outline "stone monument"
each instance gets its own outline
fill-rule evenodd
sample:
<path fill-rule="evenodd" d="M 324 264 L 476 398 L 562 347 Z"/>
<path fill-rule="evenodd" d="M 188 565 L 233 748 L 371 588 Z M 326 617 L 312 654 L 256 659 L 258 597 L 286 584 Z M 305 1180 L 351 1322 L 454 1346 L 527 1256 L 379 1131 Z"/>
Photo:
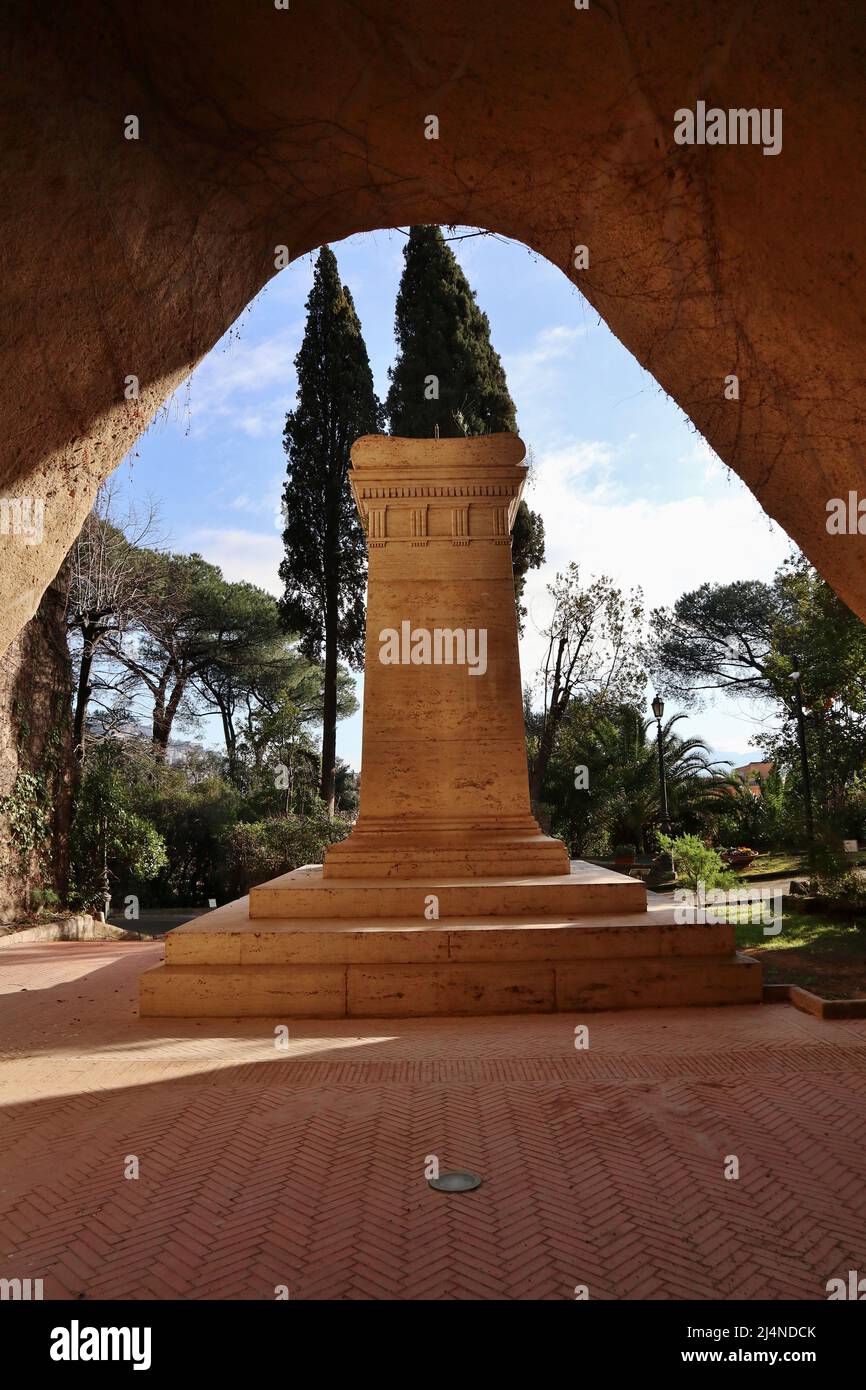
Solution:
<path fill-rule="evenodd" d="M 141 977 L 141 1013 L 171 1016 L 396 1016 L 758 1001 L 761 996 L 761 967 L 734 951 L 732 926 L 678 925 L 672 908 L 647 909 L 647 890 L 640 880 L 570 860 L 564 844 L 543 833 L 532 814 L 529 798 L 510 535 L 525 480 L 524 446 L 514 434 L 461 439 L 419 440 L 366 436 L 352 447 L 351 486 L 368 537 L 369 563 L 360 810 L 349 838 L 328 848 L 323 865 L 301 867 L 168 934 L 165 963 Z"/>

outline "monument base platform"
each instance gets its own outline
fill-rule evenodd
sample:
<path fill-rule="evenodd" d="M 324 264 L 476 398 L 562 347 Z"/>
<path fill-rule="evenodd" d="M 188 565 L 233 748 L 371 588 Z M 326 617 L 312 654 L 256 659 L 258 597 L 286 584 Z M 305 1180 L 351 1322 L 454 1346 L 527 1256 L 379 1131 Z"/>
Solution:
<path fill-rule="evenodd" d="M 320 866 L 309 866 L 253 890 L 250 897 L 215 910 L 167 934 L 165 963 L 141 976 L 140 1013 L 152 1017 L 382 1018 L 573 1011 L 761 1002 L 762 972 L 759 963 L 735 952 L 733 925 L 680 925 L 669 904 L 646 906 L 646 890 L 638 881 L 576 861 L 569 876 L 544 879 L 334 881 L 322 879 Z M 433 895 L 440 918 L 427 921 L 424 910 Z"/>
<path fill-rule="evenodd" d="M 362 829 L 358 823 L 348 838 L 328 847 L 323 873 L 326 879 L 423 879 L 432 875 L 451 877 L 569 875 L 570 865 L 567 849 L 561 841 L 543 834 L 531 817 L 513 817 L 511 827 L 494 833 L 480 825 L 467 824 L 457 833 L 450 833 L 428 826 L 399 828 L 390 822 L 380 831 Z"/>
<path fill-rule="evenodd" d="M 255 920 L 337 919 L 406 917 L 424 924 L 434 911 L 438 919 L 476 916 L 574 914 L 644 910 L 647 901 L 645 885 L 637 879 L 581 861 L 573 861 L 568 872 L 524 875 L 517 871 L 507 875 L 462 877 L 437 871 L 424 877 L 333 878 L 325 876 L 321 865 L 305 866 L 252 889 L 249 896 L 249 917 Z"/>

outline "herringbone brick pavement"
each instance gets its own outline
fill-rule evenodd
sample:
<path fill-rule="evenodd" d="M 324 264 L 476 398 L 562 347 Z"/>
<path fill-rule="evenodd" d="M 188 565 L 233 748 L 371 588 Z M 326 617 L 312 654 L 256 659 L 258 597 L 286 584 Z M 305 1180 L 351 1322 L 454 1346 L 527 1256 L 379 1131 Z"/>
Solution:
<path fill-rule="evenodd" d="M 578 1284 L 598 1299 L 823 1299 L 828 1279 L 866 1266 L 866 1023 L 823 1023 L 788 1006 L 448 1020 L 299 1022 L 288 1020 L 288 1046 L 279 1047 L 274 1021 L 138 1021 L 135 1009 L 137 975 L 160 958 L 160 946 L 92 943 L 2 949 L 0 958 L 0 1276 L 42 1278 L 49 1298 L 271 1298 L 282 1284 L 294 1299 L 571 1299 Z M 434 1154 L 442 1167 L 467 1167 L 483 1177 L 482 1188 L 459 1197 L 436 1193 L 425 1183 L 425 1165 Z M 573 1047 L 577 1023 L 589 1025 L 589 1049 Z M 739 1178 L 724 1178 L 731 1155 L 739 1162 Z M 138 1179 L 123 1176 L 132 1155 L 138 1160 Z"/>

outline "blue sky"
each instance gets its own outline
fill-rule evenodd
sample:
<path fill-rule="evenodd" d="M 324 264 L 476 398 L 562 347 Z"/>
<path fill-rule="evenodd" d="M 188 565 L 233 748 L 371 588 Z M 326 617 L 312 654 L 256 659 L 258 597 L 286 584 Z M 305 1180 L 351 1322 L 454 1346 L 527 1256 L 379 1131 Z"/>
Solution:
<path fill-rule="evenodd" d="M 538 631 L 550 611 L 545 586 L 566 563 L 577 561 L 585 578 L 605 572 L 623 587 L 642 586 L 648 609 L 706 581 L 770 577 L 791 546 L 739 479 L 724 468 L 688 420 L 618 341 L 561 272 L 520 245 L 484 235 L 451 243 L 491 323 L 492 341 L 503 359 L 521 436 L 534 455 L 533 481 L 526 499 L 545 518 L 547 563 L 529 576 L 526 599 L 530 616 L 520 653 L 524 680 L 530 679 L 544 648 Z M 162 542 L 179 551 L 198 551 L 233 580 L 246 579 L 279 594 L 279 505 L 285 465 L 281 436 L 286 412 L 294 402 L 296 379 L 293 362 L 301 340 L 314 259 L 309 255 L 278 273 L 165 406 L 116 475 L 122 492 L 159 502 Z M 334 245 L 342 277 L 353 292 L 380 397 L 384 397 L 394 356 L 393 316 L 406 236 L 393 230 L 360 235 Z M 748 740 L 762 728 L 761 712 L 745 702 L 717 701 L 690 716 L 680 730 L 706 738 L 716 756 L 741 764 L 756 756 Z M 361 712 L 338 727 L 338 755 L 360 767 Z M 218 744 L 217 728 L 203 724 L 199 736 Z"/>

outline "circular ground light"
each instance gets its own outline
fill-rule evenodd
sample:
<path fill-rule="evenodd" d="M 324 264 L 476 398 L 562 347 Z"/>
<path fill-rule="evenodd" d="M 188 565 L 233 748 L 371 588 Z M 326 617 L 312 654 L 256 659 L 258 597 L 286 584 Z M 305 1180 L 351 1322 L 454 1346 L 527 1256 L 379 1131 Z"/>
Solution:
<path fill-rule="evenodd" d="M 482 1182 L 481 1178 L 469 1172 L 463 1171 L 453 1171 L 440 1174 L 439 1178 L 432 1178 L 428 1179 L 429 1186 L 437 1191 L 452 1192 L 466 1192 L 479 1188 Z"/>

